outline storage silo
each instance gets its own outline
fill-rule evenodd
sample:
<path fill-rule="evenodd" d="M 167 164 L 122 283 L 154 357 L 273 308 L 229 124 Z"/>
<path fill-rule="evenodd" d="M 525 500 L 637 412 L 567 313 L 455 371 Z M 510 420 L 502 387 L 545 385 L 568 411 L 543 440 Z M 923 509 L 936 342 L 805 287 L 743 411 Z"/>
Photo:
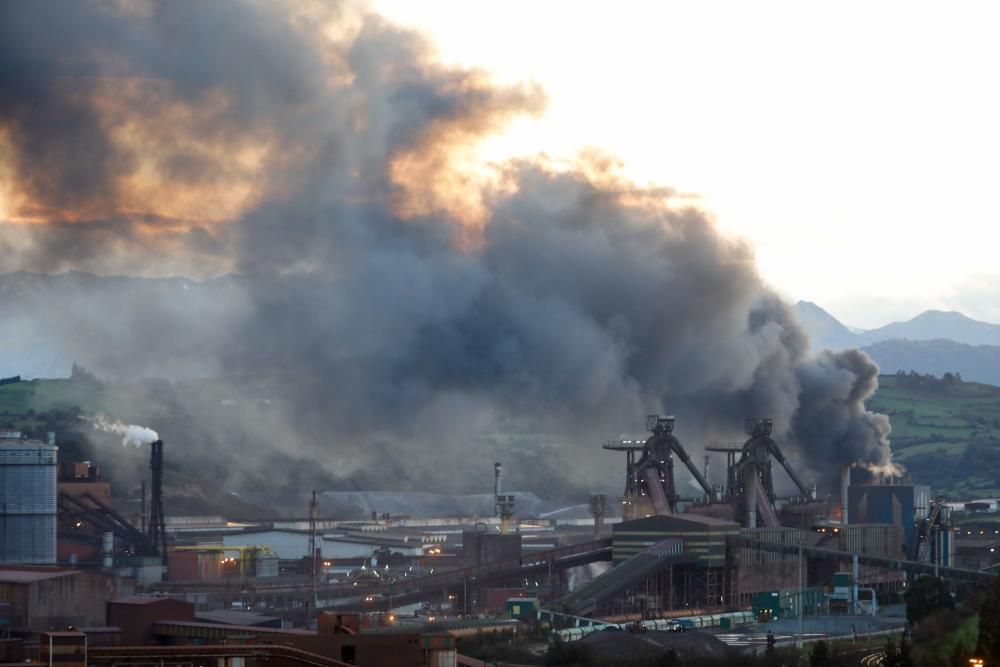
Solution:
<path fill-rule="evenodd" d="M 58 449 L 55 445 L 36 441 L 18 440 L 0 441 L 0 564 L 54 564 L 56 560 L 57 457 Z"/>

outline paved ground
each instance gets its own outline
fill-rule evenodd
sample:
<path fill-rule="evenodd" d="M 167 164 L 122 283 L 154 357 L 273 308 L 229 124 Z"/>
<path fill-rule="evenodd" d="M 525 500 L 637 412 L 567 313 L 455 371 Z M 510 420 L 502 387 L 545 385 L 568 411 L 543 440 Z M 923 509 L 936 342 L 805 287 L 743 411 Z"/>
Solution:
<path fill-rule="evenodd" d="M 905 619 L 898 616 L 898 610 L 888 609 L 886 614 L 875 616 L 809 616 L 802 619 L 802 636 L 804 641 L 830 637 L 849 637 L 855 634 L 863 634 L 899 628 L 905 626 Z M 778 644 L 792 643 L 800 631 L 798 618 L 789 618 L 764 624 L 737 628 L 731 631 L 717 632 L 716 636 L 729 645 L 746 647 L 766 644 L 767 633 L 772 631 Z"/>
<path fill-rule="evenodd" d="M 728 648 L 719 638 L 708 633 L 692 631 L 683 632 L 650 631 L 644 632 L 614 631 L 606 630 L 592 633 L 581 639 L 580 643 L 588 647 L 592 656 L 597 662 L 615 660 L 627 660 L 643 658 L 655 658 L 662 655 L 666 649 L 674 649 L 681 657 L 694 656 L 725 656 Z"/>

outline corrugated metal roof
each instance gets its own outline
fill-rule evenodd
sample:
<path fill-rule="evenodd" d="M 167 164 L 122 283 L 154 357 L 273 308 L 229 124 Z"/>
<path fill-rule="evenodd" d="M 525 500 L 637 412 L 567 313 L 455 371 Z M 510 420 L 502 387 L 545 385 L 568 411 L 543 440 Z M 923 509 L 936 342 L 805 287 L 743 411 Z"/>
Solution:
<path fill-rule="evenodd" d="M 28 583 L 70 576 L 76 574 L 76 570 L 45 570 L 23 569 L 0 569 L 0 582 L 7 583 Z"/>

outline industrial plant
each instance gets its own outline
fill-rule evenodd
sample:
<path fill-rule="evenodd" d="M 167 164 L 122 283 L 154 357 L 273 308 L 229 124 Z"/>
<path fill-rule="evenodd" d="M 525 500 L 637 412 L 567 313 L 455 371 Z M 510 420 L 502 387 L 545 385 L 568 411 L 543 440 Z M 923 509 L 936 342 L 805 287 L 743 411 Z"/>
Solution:
<path fill-rule="evenodd" d="M 41 441 L 6 431 L 0 441 L 0 625 L 4 636 L 2 661 L 20 660 L 65 646 L 85 646 L 90 664 L 138 661 L 167 654 L 199 660 L 246 657 L 297 663 L 309 656 L 323 664 L 463 664 L 455 639 L 480 631 L 517 632 L 519 627 L 548 628 L 552 638 L 572 643 L 605 628 L 696 629 L 733 637 L 795 619 L 801 626 L 787 641 L 801 641 L 803 618 L 844 616 L 882 633 L 893 629 L 874 620 L 880 604 L 894 601 L 914 578 L 931 574 L 956 582 L 987 583 L 996 571 L 958 566 L 951 509 L 927 487 L 848 465 L 836 471 L 836 492 L 820 498 L 816 484 L 805 482 L 774 437 L 770 418 L 746 419 L 744 442 L 704 445 L 704 466 L 699 468 L 678 435 L 674 416 L 649 415 L 646 438 L 603 443 L 603 450 L 624 453 L 624 482 L 619 500 L 596 492 L 573 510 L 538 516 L 517 513 L 517 494 L 506 492 L 503 463 L 493 463 L 492 513 L 422 518 L 378 512 L 362 520 L 323 515 L 321 493 L 311 492 L 302 519 L 231 521 L 222 516 L 176 516 L 164 500 L 164 460 L 169 450 L 159 438 L 147 443 L 149 463 L 138 512 L 122 509 L 95 461 L 59 461 L 56 433 Z M 716 484 L 709 481 L 713 455 L 726 467 Z M 242 649 L 228 646 L 233 637 L 241 638 Z"/>

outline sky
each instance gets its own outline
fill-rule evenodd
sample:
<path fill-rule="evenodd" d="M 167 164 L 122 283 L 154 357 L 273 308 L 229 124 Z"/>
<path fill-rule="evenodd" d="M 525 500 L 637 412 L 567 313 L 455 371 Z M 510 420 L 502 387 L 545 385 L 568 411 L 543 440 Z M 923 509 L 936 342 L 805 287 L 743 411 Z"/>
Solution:
<path fill-rule="evenodd" d="M 620 159 L 622 173 L 641 182 L 667 185 L 697 197 L 700 206 L 712 211 L 721 229 L 752 242 L 763 277 L 787 299 L 815 301 L 851 326 L 871 328 L 933 308 L 959 310 L 979 319 L 1000 322 L 1000 276 L 995 259 L 1000 239 L 1000 203 L 993 190 L 1000 176 L 1000 87 L 995 84 L 1000 42 L 994 38 L 1000 8 L 991 3 L 844 3 L 761 2 L 753 3 L 421 0 L 375 0 L 373 8 L 393 20 L 429 34 L 445 62 L 484 68 L 501 82 L 534 81 L 545 87 L 549 105 L 539 118 L 517 118 L 509 130 L 480 147 L 486 160 L 541 152 L 558 158 L 594 147 Z"/>

